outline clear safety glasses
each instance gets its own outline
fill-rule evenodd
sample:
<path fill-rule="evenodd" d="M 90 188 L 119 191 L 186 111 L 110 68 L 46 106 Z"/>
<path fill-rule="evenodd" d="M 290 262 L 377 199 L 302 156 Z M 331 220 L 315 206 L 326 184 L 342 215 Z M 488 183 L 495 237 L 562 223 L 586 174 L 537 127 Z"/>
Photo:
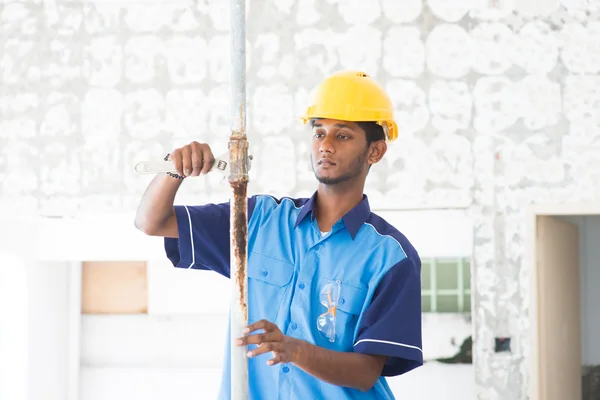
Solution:
<path fill-rule="evenodd" d="M 317 328 L 330 342 L 334 342 L 336 337 L 336 315 L 340 294 L 340 280 L 336 281 L 336 282 L 325 284 L 321 290 L 320 295 L 320 303 L 327 308 L 327 312 L 320 315 L 317 320 Z"/>

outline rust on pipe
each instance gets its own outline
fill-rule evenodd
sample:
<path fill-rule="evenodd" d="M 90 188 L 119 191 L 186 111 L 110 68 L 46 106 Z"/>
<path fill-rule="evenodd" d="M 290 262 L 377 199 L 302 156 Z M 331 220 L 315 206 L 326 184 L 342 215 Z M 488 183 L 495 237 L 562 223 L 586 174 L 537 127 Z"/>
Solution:
<path fill-rule="evenodd" d="M 247 194 L 248 172 L 248 143 L 244 133 L 233 131 L 229 142 L 230 158 L 230 169 L 229 182 L 233 192 L 233 199 L 231 205 L 231 242 L 232 260 L 235 264 L 231 266 L 231 272 L 236 271 L 236 283 L 239 293 L 239 299 L 243 317 L 245 324 L 247 321 L 247 305 L 245 299 L 245 293 L 247 258 Z"/>
<path fill-rule="evenodd" d="M 232 187 L 234 192 L 234 207 L 237 211 L 233 223 L 233 245 L 232 249 L 234 254 L 234 259 L 237 261 L 235 267 L 237 272 L 236 283 L 239 292 L 240 306 L 244 321 L 247 322 L 247 305 L 245 300 L 246 264 L 247 226 L 245 222 L 246 218 L 247 210 L 242 210 L 246 205 L 246 199 L 247 185 L 244 183 L 232 183 Z"/>

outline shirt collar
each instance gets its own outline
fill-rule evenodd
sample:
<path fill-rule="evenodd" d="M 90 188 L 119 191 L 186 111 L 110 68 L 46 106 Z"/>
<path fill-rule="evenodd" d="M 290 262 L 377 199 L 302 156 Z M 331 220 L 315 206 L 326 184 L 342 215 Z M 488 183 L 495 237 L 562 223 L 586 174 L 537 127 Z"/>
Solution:
<path fill-rule="evenodd" d="M 356 206 L 343 216 L 342 220 L 352 239 L 354 239 L 361 226 L 365 223 L 371 212 L 367 196 L 363 194 L 363 200 Z M 302 207 L 297 217 L 296 222 L 294 227 L 296 228 L 309 213 L 311 214 L 311 220 L 314 220 L 314 211 L 316 204 L 316 200 L 317 192 L 315 192 L 311 197 Z"/>

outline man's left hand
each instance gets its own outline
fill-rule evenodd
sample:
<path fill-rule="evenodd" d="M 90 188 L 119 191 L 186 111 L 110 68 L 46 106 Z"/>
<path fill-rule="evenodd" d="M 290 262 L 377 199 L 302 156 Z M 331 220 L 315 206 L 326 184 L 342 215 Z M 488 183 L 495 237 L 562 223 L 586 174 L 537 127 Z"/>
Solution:
<path fill-rule="evenodd" d="M 248 326 L 243 332 L 246 336 L 237 339 L 236 344 L 241 346 L 253 344 L 260 346 L 252 350 L 248 351 L 247 355 L 249 359 L 268 352 L 273 352 L 274 357 L 266 362 L 269 365 L 275 365 L 281 363 L 293 362 L 296 358 L 300 347 L 300 340 L 284 335 L 278 327 L 273 323 L 266 320 L 261 320 Z M 251 335 L 247 335 L 257 330 L 261 329 L 265 332 Z"/>

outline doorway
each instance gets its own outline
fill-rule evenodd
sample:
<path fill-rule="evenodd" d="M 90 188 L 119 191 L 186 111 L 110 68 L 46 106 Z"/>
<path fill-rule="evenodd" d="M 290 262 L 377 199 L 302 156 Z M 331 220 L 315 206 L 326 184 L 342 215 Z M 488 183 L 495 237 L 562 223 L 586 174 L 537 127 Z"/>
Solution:
<path fill-rule="evenodd" d="M 533 272 L 532 276 L 533 288 L 531 315 L 534 329 L 532 358 L 532 400 L 597 399 L 600 394 L 600 318 L 600 291 L 594 289 L 600 282 L 600 209 L 590 210 L 584 207 L 558 206 L 553 210 L 539 210 L 533 213 L 530 254 L 532 258 Z"/>

